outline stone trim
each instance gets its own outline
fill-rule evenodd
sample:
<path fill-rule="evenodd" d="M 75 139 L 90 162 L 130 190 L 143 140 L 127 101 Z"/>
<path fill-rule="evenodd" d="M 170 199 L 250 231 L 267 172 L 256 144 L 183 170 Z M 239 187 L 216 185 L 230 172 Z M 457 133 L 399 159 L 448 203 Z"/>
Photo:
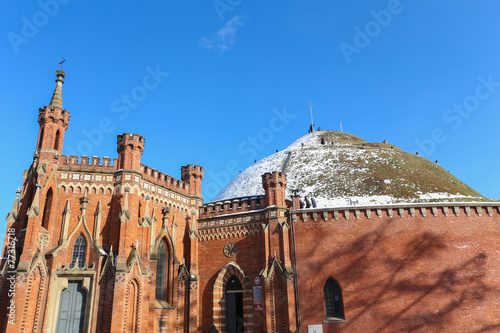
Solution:
<path fill-rule="evenodd" d="M 82 286 L 87 292 L 87 297 L 85 309 L 85 320 L 83 332 L 87 333 L 91 333 L 91 328 L 95 319 L 92 315 L 93 311 L 95 292 L 95 286 L 96 272 L 94 268 L 73 268 L 75 269 L 62 268 L 64 269 L 58 268 L 55 272 L 51 285 L 51 291 L 48 306 L 46 310 L 47 316 L 47 322 L 45 327 L 48 332 L 55 332 L 57 323 L 57 317 L 60 300 L 61 292 L 68 287 L 68 281 L 82 281 Z"/>
<path fill-rule="evenodd" d="M 244 271 L 242 269 L 236 262 L 230 262 L 221 268 L 214 283 L 213 294 L 213 306 L 212 310 L 213 314 L 212 316 L 213 322 L 219 332 L 225 331 L 226 322 L 225 307 L 225 286 L 232 275 L 235 275 L 240 281 L 242 285 L 244 304 L 243 314 L 245 325 L 245 331 L 247 331 L 247 326 L 252 325 L 250 314 L 254 310 L 244 306 L 251 305 L 251 302 L 246 300 L 249 296 L 249 290 L 251 290 L 251 286 Z"/>
<path fill-rule="evenodd" d="M 372 209 L 376 211 L 378 218 L 382 218 L 385 215 L 392 219 L 394 215 L 394 209 L 396 209 L 398 214 L 401 218 L 405 218 L 405 212 L 409 213 L 408 217 L 416 218 L 418 212 L 421 217 L 427 217 L 427 210 L 430 210 L 433 217 L 437 217 L 441 215 L 448 218 L 453 217 L 459 217 L 461 208 L 465 211 L 465 213 L 469 218 L 471 215 L 471 211 L 478 216 L 481 217 L 484 211 L 489 217 L 493 217 L 494 213 L 500 214 L 500 202 L 471 203 L 465 202 L 457 203 L 432 203 L 420 204 L 394 205 L 357 207 L 346 207 L 324 208 L 308 209 L 292 210 L 288 213 L 292 216 L 292 222 L 297 222 L 299 216 L 302 222 L 307 222 L 311 219 L 316 222 L 318 221 L 318 216 L 322 216 L 324 222 L 329 221 L 328 217 L 332 215 L 336 222 L 341 216 L 341 220 L 348 220 L 352 211 L 356 219 L 361 219 L 363 210 L 367 219 L 371 219 L 371 215 Z"/>

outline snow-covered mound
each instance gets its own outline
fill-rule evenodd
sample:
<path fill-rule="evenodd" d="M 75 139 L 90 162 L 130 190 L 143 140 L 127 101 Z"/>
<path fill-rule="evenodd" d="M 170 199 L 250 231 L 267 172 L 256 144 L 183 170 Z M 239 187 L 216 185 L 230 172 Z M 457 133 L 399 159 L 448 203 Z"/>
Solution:
<path fill-rule="evenodd" d="M 263 195 L 261 175 L 267 172 L 278 171 L 286 172 L 287 178 L 287 197 L 291 198 L 291 189 L 298 189 L 301 196 L 310 195 L 315 196 L 319 206 L 328 206 L 365 205 L 407 202 L 462 201 L 481 201 L 486 199 L 436 164 L 416 155 L 406 153 L 393 145 L 384 143 L 369 143 L 351 134 L 333 131 L 320 131 L 308 134 L 298 139 L 285 149 L 259 161 L 242 172 L 229 183 L 212 201 L 218 201 L 240 197 Z"/>

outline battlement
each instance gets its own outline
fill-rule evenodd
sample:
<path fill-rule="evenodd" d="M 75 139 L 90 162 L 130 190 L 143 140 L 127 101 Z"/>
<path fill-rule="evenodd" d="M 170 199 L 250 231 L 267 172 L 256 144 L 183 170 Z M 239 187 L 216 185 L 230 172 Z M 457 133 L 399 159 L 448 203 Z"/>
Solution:
<path fill-rule="evenodd" d="M 45 106 L 39 109 L 38 121 L 40 125 L 47 123 L 58 123 L 62 125 L 66 130 L 69 124 L 69 120 L 71 116 L 69 110 L 61 110 L 61 109 L 49 106 Z"/>
<path fill-rule="evenodd" d="M 323 222 L 353 220 L 378 219 L 391 219 L 396 217 L 403 218 L 428 218 L 437 217 L 441 219 L 447 218 L 472 217 L 490 216 L 500 215 L 500 203 L 496 202 L 480 202 L 476 203 L 468 202 L 453 202 L 449 203 L 433 203 L 411 204 L 400 204 L 390 205 L 346 207 L 303 209 L 290 211 L 292 222 Z"/>
<path fill-rule="evenodd" d="M 133 144 L 134 146 L 138 146 L 143 147 L 145 143 L 145 138 L 142 136 L 138 134 L 132 133 L 122 133 L 124 134 L 117 135 L 117 142 L 118 146 L 123 145 L 128 145 Z"/>
<path fill-rule="evenodd" d="M 251 211 L 264 208 L 264 196 L 254 196 L 252 197 L 246 197 L 236 198 L 229 200 L 213 202 L 205 204 L 200 208 L 200 218 L 208 218 L 216 216 L 221 215 L 244 212 Z"/>
<path fill-rule="evenodd" d="M 201 197 L 201 182 L 203 178 L 203 167 L 196 165 L 188 164 L 190 165 L 185 165 L 181 167 L 181 180 L 189 184 L 190 186 L 189 194 L 195 196 Z"/>
<path fill-rule="evenodd" d="M 158 171 L 158 170 L 152 168 L 142 164 L 140 169 L 144 179 L 155 182 L 160 185 L 168 187 L 179 191 L 184 193 L 189 194 L 189 185 L 183 181 L 170 176 Z"/>
<path fill-rule="evenodd" d="M 68 155 L 61 155 L 59 165 L 62 167 L 67 167 L 77 169 L 97 170 L 101 169 L 107 171 L 117 171 L 118 158 L 111 159 L 110 157 L 103 157 L 101 163 L 101 158 L 96 156 L 91 157 L 85 156 L 80 157 L 75 155 L 66 156 Z"/>
<path fill-rule="evenodd" d="M 266 186 L 267 184 L 276 183 L 281 183 L 286 186 L 286 174 L 283 172 L 274 171 L 272 172 L 268 172 L 262 175 L 263 186 Z"/>
<path fill-rule="evenodd" d="M 97 171 L 114 172 L 119 171 L 117 158 L 103 157 L 102 159 L 97 156 L 87 157 L 89 156 L 61 155 L 59 162 L 60 169 L 67 169 Z M 143 179 L 157 183 L 159 185 L 174 189 L 180 192 L 188 194 L 190 186 L 188 183 L 165 174 L 155 169 L 142 164 L 141 163 L 140 172 L 142 175 Z"/>
<path fill-rule="evenodd" d="M 181 167 L 181 172 L 182 174 L 195 173 L 202 176 L 200 177 L 203 177 L 204 168 L 198 165 L 195 165 L 189 164 Z"/>

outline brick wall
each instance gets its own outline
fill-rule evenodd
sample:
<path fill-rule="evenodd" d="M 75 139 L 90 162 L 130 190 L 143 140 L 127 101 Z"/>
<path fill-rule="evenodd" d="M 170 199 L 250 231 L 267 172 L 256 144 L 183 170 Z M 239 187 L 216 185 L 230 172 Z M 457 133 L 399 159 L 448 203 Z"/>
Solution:
<path fill-rule="evenodd" d="M 338 221 L 331 210 L 326 221 L 318 209 L 318 219 L 314 223 L 311 211 L 306 214 L 308 218 L 304 223 L 302 213 L 297 214 L 297 221 L 294 225 L 297 262 L 301 330 L 307 330 L 308 325 L 322 324 L 324 332 L 477 332 L 494 331 L 500 329 L 500 249 L 498 241 L 500 235 L 498 207 L 471 207 L 461 206 L 457 209 L 445 207 L 425 208 L 425 218 L 420 209 L 413 209 L 414 218 L 409 208 L 397 209 L 380 209 L 380 218 L 376 209 L 372 209 L 369 219 L 365 209 L 359 209 L 357 219 L 354 209 L 350 209 L 348 221 L 344 210 L 338 211 Z M 335 280 L 341 285 L 345 314 L 345 323 L 325 323 L 325 308 L 323 287 L 329 277 Z"/>

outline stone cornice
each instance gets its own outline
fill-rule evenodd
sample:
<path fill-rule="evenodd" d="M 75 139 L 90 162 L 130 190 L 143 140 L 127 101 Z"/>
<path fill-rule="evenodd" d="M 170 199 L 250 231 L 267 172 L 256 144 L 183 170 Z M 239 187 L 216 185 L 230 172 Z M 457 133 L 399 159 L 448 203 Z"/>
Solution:
<path fill-rule="evenodd" d="M 326 210 L 330 211 L 333 210 L 353 210 L 357 209 L 361 210 L 370 209 L 377 209 L 400 208 L 416 208 L 436 206 L 437 207 L 468 206 L 472 207 L 481 206 L 495 206 L 500 207 L 500 201 L 485 201 L 483 202 L 436 202 L 414 203 L 410 203 L 375 205 L 343 206 L 328 207 L 314 208 L 308 208 L 296 210 L 290 210 L 295 213 L 308 212 L 314 212 L 312 211 L 320 212 Z"/>
<path fill-rule="evenodd" d="M 331 207 L 295 210 L 290 210 L 289 213 L 293 222 L 297 222 L 297 217 L 300 216 L 303 222 L 316 222 L 322 216 L 322 220 L 326 221 L 333 217 L 334 220 L 345 219 L 344 220 L 366 218 L 382 218 L 383 214 L 390 218 L 397 217 L 401 218 L 406 217 L 414 218 L 418 212 L 422 217 L 431 216 L 437 217 L 440 212 L 446 217 L 460 216 L 460 207 L 465 211 L 465 216 L 470 217 L 472 212 L 478 216 L 482 216 L 482 210 L 486 209 L 486 215 L 492 217 L 495 210 L 500 215 L 500 202 L 437 202 L 435 203 L 401 204 L 362 206 Z M 361 216 L 361 212 L 364 212 L 363 216 Z"/>

